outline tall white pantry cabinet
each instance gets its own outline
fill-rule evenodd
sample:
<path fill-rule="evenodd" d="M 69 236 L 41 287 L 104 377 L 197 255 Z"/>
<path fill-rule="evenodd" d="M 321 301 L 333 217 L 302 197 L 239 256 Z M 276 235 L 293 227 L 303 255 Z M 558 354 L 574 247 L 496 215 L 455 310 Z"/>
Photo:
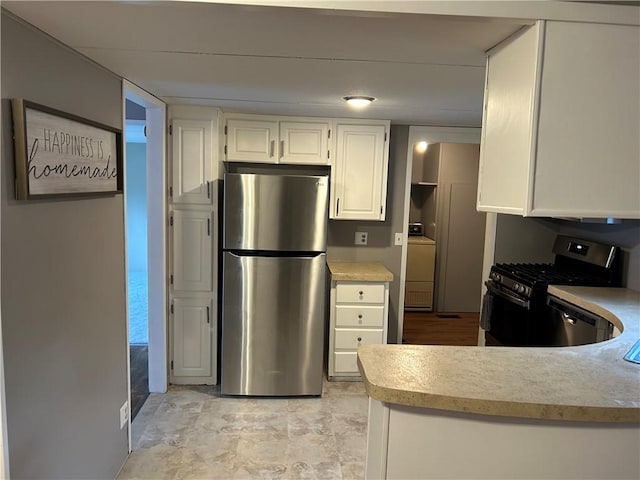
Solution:
<path fill-rule="evenodd" d="M 171 353 L 170 382 L 176 384 L 217 384 L 217 296 L 214 278 L 217 274 L 217 229 L 218 221 L 216 179 L 218 169 L 218 109 L 208 107 L 170 106 L 169 111 L 170 141 L 169 224 L 170 264 L 170 349 Z"/>

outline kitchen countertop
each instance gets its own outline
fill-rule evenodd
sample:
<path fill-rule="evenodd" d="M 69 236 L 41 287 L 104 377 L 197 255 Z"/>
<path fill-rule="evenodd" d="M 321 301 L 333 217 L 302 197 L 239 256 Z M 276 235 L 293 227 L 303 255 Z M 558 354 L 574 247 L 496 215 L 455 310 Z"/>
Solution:
<path fill-rule="evenodd" d="M 436 243 L 435 240 L 425 236 L 409 236 L 408 239 L 408 243 L 411 244 L 420 244 L 433 245 Z"/>
<path fill-rule="evenodd" d="M 640 336 L 640 292 L 625 289 L 586 287 L 550 286 L 548 292 L 603 316 L 623 331 L 618 337 L 601 343 L 571 347 L 462 347 L 395 345 L 365 345 L 358 349 L 358 363 L 368 396 L 386 403 L 451 411 L 511 417 L 592 422 L 640 422 L 640 365 L 626 361 L 622 358 Z"/>
<path fill-rule="evenodd" d="M 337 261 L 332 260 L 327 262 L 333 280 L 340 281 L 356 281 L 389 282 L 393 280 L 393 274 L 379 262 L 367 262 Z"/>

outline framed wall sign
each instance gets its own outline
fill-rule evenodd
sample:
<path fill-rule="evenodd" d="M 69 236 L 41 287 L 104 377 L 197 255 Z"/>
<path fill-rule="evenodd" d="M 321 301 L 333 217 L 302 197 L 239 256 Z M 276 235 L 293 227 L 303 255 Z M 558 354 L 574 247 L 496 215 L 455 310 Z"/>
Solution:
<path fill-rule="evenodd" d="M 118 129 L 21 99 L 12 99 L 12 105 L 15 153 L 16 194 L 17 200 L 73 195 L 99 195 L 119 193 L 123 191 L 122 170 L 122 132 Z"/>

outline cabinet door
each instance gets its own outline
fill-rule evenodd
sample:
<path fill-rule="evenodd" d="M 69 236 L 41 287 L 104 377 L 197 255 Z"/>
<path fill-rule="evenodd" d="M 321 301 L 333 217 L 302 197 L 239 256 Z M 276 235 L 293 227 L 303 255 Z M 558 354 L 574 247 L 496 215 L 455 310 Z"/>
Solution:
<path fill-rule="evenodd" d="M 211 230 L 212 226 L 211 215 L 210 211 L 180 210 L 175 210 L 172 215 L 173 243 L 173 291 L 178 292 L 208 292 L 212 290 L 212 239 Z"/>
<path fill-rule="evenodd" d="M 545 29 L 544 50 L 544 66 L 541 77 L 535 170 L 532 183 L 535 187 L 530 212 L 532 216 L 619 218 L 640 218 L 640 88 L 640 30 L 639 26 L 576 23 L 547 21 Z"/>
<path fill-rule="evenodd" d="M 177 376 L 200 377 L 207 377 L 212 375 L 212 341 L 214 328 L 212 302 L 210 298 L 174 298 L 172 306 L 173 314 L 173 375 Z"/>
<path fill-rule="evenodd" d="M 180 204 L 211 204 L 212 146 L 213 125 L 211 121 L 189 120 L 174 119 L 172 123 L 172 159 L 173 163 L 172 182 L 172 202 Z"/>
<path fill-rule="evenodd" d="M 226 161 L 270 163 L 277 163 L 279 155 L 278 148 L 278 122 L 274 121 L 252 120 L 228 119 L 226 126 Z"/>
<path fill-rule="evenodd" d="M 479 176 L 479 187 L 477 200 L 478 210 L 524 215 L 526 210 L 529 187 L 529 172 L 532 162 L 532 131 L 533 127 L 538 49 L 540 40 L 539 26 L 535 25 L 517 36 L 514 40 L 491 53 L 487 60 L 487 67 Z"/>
<path fill-rule="evenodd" d="M 332 182 L 333 200 L 330 218 L 341 219 L 368 220 L 384 220 L 385 216 L 388 150 L 386 139 L 386 125 L 364 125 L 336 124 L 336 152 Z"/>
<path fill-rule="evenodd" d="M 280 122 L 280 163 L 297 164 L 313 164 L 326 165 L 330 163 L 328 146 L 329 128 L 328 123 L 316 122 Z"/>

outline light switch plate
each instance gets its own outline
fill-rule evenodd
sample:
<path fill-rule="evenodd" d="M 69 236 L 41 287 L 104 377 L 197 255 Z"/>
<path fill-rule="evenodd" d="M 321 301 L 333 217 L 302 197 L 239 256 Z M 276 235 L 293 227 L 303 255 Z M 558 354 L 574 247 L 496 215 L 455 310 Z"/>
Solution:
<path fill-rule="evenodd" d="M 368 239 L 368 232 L 356 232 L 355 235 L 354 244 L 357 245 L 367 245 Z"/>
<path fill-rule="evenodd" d="M 403 243 L 403 235 L 400 231 L 400 233 L 396 232 L 395 235 L 395 245 L 397 246 L 401 246 Z"/>
<path fill-rule="evenodd" d="M 128 401 L 125 401 L 123 405 L 121 407 L 119 413 L 120 425 L 120 429 L 125 428 L 123 427 L 127 424 L 128 418 Z"/>

